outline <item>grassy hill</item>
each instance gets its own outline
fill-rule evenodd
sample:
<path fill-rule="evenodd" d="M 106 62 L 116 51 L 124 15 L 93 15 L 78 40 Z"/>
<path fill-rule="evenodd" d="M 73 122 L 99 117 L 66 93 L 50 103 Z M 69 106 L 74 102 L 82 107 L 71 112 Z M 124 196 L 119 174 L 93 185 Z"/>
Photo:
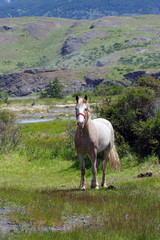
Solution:
<path fill-rule="evenodd" d="M 0 74 L 3 74 L 17 71 L 21 71 L 30 68 L 43 68 L 47 69 L 54 68 L 77 68 L 81 69 L 79 74 L 83 77 L 85 72 L 89 70 L 92 73 L 97 71 L 100 76 L 107 76 L 107 80 L 124 80 L 124 74 L 132 71 L 147 70 L 151 72 L 155 72 L 159 70 L 160 51 L 160 20 L 159 16 L 153 15 L 141 15 L 143 16 L 125 17 L 106 17 L 96 20 L 78 20 L 60 19 L 39 17 L 23 18 L 16 18 L 0 19 Z"/>
<path fill-rule="evenodd" d="M 7 4 L 0 9 L 0 17 L 9 17 L 32 16 L 40 16 L 57 17 L 77 19 L 94 19 L 99 18 L 104 16 L 117 15 L 122 15 L 145 14 L 160 14 L 160 3 L 155 0 L 149 1 L 151 0 L 140 0 L 142 1 L 134 0 L 135 1 L 129 0 L 111 0 L 107 1 L 97 0 L 80 0 L 82 1 L 74 0 L 47 0 L 49 1 L 41 0 L 37 1 L 38 0 L 17 0 L 8 4 Z"/>

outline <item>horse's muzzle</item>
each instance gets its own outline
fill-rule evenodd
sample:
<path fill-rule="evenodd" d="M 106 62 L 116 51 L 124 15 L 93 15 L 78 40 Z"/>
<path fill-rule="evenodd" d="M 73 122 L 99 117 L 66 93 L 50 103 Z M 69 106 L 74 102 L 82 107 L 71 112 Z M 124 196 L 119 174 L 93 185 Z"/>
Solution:
<path fill-rule="evenodd" d="M 77 124 L 79 128 L 83 128 L 84 127 L 84 123 L 82 122 L 77 122 Z"/>

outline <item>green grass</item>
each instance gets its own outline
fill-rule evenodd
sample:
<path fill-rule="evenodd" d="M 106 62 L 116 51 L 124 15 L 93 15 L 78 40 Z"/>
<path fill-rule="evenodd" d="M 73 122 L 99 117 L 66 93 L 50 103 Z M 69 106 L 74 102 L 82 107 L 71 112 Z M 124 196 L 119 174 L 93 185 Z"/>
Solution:
<path fill-rule="evenodd" d="M 160 184 L 159 165 L 155 156 L 148 158 L 142 165 L 137 165 L 136 159 L 130 157 L 127 162 L 127 158 L 121 159 L 122 165 L 122 171 L 116 174 L 112 169 L 107 168 L 107 185 L 113 185 L 117 188 L 113 191 L 107 191 L 100 187 L 100 190 L 91 190 L 90 185 L 92 176 L 90 166 L 87 158 L 86 161 L 86 173 L 88 190 L 84 192 L 78 190 L 80 182 L 80 167 L 76 157 L 74 147 L 67 138 L 65 131 L 66 121 L 59 120 L 52 122 L 31 124 L 23 125 L 23 140 L 22 144 L 18 149 L 11 152 L 0 157 L 0 200 L 1 198 L 0 206 L 6 206 L 11 204 L 18 210 L 9 214 L 9 218 L 13 220 L 19 224 L 28 223 L 32 226 L 41 227 L 46 226 L 49 230 L 45 232 L 39 230 L 31 232 L 21 232 L 17 234 L 2 236 L 5 239 L 107 239 L 159 239 L 160 209 Z M 89 217 L 89 225 L 80 226 L 67 231 L 51 232 L 48 227 L 61 227 L 69 216 L 84 217 Z M 34 156 L 35 152 L 30 152 L 31 158 L 28 158 L 28 151 L 26 146 L 29 140 L 33 151 L 39 149 L 39 155 Z M 137 174 L 141 173 L 152 172 L 153 176 L 149 178 L 137 178 Z M 102 173 L 101 166 L 101 162 L 98 174 L 98 181 L 101 182 Z M 57 150 L 57 154 L 51 154 L 57 140 L 58 141 Z M 66 144 L 71 144 L 69 148 Z M 70 150 L 70 155 L 68 152 L 68 147 Z M 136 164 L 133 164 L 134 160 Z"/>

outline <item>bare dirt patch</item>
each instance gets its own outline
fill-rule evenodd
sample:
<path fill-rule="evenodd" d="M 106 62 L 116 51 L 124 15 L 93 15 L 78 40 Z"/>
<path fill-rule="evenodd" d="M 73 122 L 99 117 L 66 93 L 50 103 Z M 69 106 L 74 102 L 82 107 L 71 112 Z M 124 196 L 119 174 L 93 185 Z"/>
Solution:
<path fill-rule="evenodd" d="M 0 234 L 5 235 L 15 234 L 19 233 L 23 231 L 28 232 L 34 232 L 38 231 L 42 232 L 53 231 L 51 232 L 60 231 L 64 231 L 71 230 L 78 227 L 78 228 L 81 227 L 90 226 L 91 224 L 91 220 L 89 216 L 71 216 L 63 217 L 62 215 L 62 220 L 63 224 L 62 225 L 57 227 L 49 226 L 37 226 L 33 224 L 35 223 L 28 223 L 24 221 L 21 223 L 20 224 L 11 219 L 10 214 L 15 211 L 17 211 L 23 214 L 26 211 L 23 209 L 17 208 L 10 205 L 11 206 L 6 206 L 0 207 Z"/>
<path fill-rule="evenodd" d="M 31 36 L 32 37 L 37 39 L 40 40 L 46 37 L 51 31 L 61 27 L 64 25 L 67 25 L 71 22 L 67 21 L 66 22 L 58 21 L 60 22 L 56 21 L 38 21 L 40 22 L 35 22 L 30 24 L 27 28 L 24 29 L 24 31 L 28 31 Z"/>
<path fill-rule="evenodd" d="M 4 33 L 0 33 L 0 42 L 11 42 L 18 41 L 18 37 L 17 37 L 12 34 Z"/>

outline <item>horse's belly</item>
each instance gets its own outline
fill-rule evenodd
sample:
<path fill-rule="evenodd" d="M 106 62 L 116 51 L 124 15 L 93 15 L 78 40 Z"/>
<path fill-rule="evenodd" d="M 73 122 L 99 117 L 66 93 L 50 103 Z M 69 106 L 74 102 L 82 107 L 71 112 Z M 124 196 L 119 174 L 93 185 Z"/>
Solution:
<path fill-rule="evenodd" d="M 97 130 L 98 140 L 97 151 L 100 152 L 107 148 L 112 142 L 113 140 L 113 136 L 112 125 L 107 120 L 101 119 L 95 119 L 94 123 Z"/>
<path fill-rule="evenodd" d="M 99 142 L 97 149 L 98 152 L 101 152 L 108 147 L 109 143 L 108 144 L 100 143 Z"/>

